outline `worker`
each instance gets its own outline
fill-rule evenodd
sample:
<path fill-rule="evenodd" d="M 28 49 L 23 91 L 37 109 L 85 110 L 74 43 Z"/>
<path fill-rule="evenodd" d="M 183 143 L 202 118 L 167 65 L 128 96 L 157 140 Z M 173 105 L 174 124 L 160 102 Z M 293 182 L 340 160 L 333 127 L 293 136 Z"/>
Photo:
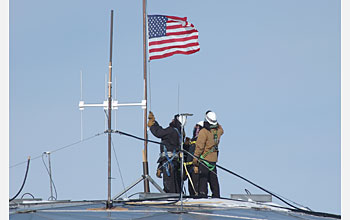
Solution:
<path fill-rule="evenodd" d="M 190 196 L 197 197 L 198 195 L 199 175 L 198 170 L 198 166 L 193 166 L 192 162 L 193 160 L 193 155 L 195 151 L 196 141 L 198 137 L 199 132 L 203 127 L 204 121 L 200 121 L 194 126 L 193 131 L 193 135 L 188 150 L 190 154 L 186 154 L 185 157 L 186 164 L 188 164 L 186 168 L 188 170 L 190 177 L 188 181 L 188 187 Z"/>
<path fill-rule="evenodd" d="M 156 175 L 161 179 L 163 175 L 163 181 L 164 191 L 167 193 L 180 193 L 181 183 L 181 175 L 179 171 L 181 167 L 180 168 L 179 156 L 179 152 L 181 145 L 181 141 L 184 139 L 181 139 L 181 125 L 185 122 L 185 116 L 175 115 L 173 119 L 170 123 L 168 127 L 162 128 L 155 119 L 154 115 L 150 110 L 148 117 L 148 126 L 152 134 L 156 137 L 161 139 L 160 152 L 160 156 L 157 162 L 159 163 Z"/>
<path fill-rule="evenodd" d="M 196 143 L 194 155 L 197 157 L 193 159 L 193 165 L 198 167 L 199 179 L 199 197 L 208 197 L 208 183 L 209 183 L 213 198 L 220 198 L 220 189 L 217 174 L 216 163 L 218 159 L 219 145 L 220 139 L 223 134 L 223 129 L 221 125 L 217 122 L 217 118 L 215 112 L 208 110 L 205 115 L 205 119 L 203 125 L 203 129 L 200 130 L 198 136 Z M 199 160 L 196 158 L 200 158 Z"/>

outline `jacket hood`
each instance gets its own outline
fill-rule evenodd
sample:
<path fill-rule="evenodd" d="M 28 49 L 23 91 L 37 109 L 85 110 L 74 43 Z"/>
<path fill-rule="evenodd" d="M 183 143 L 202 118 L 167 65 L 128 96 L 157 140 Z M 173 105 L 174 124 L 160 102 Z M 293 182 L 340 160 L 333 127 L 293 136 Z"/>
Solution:
<path fill-rule="evenodd" d="M 180 132 L 181 130 L 181 123 L 177 120 L 177 116 L 180 116 L 178 115 L 174 115 L 174 117 L 172 121 L 172 122 L 169 123 L 169 126 L 172 127 L 177 128 Z"/>
<path fill-rule="evenodd" d="M 205 121 L 204 122 L 204 126 L 203 127 L 209 131 L 211 130 L 209 129 L 213 129 L 218 128 L 219 124 L 213 125 L 212 126 L 209 122 Z"/>

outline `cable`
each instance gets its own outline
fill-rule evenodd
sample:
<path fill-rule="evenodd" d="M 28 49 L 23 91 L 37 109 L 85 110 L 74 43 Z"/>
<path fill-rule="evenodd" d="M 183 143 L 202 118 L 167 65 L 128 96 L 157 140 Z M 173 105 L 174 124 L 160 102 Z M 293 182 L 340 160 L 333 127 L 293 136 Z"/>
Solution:
<path fill-rule="evenodd" d="M 146 141 L 152 143 L 159 144 L 163 144 L 160 142 L 154 141 L 142 138 L 126 133 L 121 131 L 115 130 L 116 131 L 112 131 L 112 133 L 119 133 L 117 134 L 128 136 L 139 140 Z M 104 132 L 107 133 L 107 131 Z"/>
<path fill-rule="evenodd" d="M 36 198 L 30 193 L 24 193 L 21 197 L 22 200 L 25 195 L 29 195 L 34 199 Z"/>
<path fill-rule="evenodd" d="M 55 197 L 51 195 L 48 199 L 49 201 L 51 197 L 53 201 L 54 200 L 57 200 L 57 192 L 56 187 L 52 178 L 52 175 L 49 170 L 44 160 L 43 155 L 47 153 L 45 152 L 43 153 L 42 154 L 42 160 L 48 174 L 50 179 L 50 185 L 52 181 L 52 183 L 54 187 L 56 197 L 55 195 Z"/>
<path fill-rule="evenodd" d="M 80 143 L 91 139 L 100 135 L 104 134 L 106 132 L 102 132 L 100 133 L 99 133 L 84 139 L 62 147 L 55 150 L 51 151 L 51 153 L 57 152 L 58 151 L 72 146 Z M 26 161 L 22 162 L 21 162 L 13 165 L 8 168 L 12 168 L 20 165 L 25 163 Z M 41 155 L 37 156 L 31 159 L 32 160 L 33 160 L 37 159 L 41 157 Z"/>
<path fill-rule="evenodd" d="M 16 195 L 11 199 L 8 201 L 10 202 L 12 201 L 19 195 L 23 188 L 25 184 L 27 178 L 28 170 L 29 172 L 30 157 L 28 157 L 27 166 L 24 180 L 20 189 Z"/>
<path fill-rule="evenodd" d="M 218 164 L 216 164 L 217 167 L 227 172 L 240 178 L 253 185 L 269 194 L 275 197 L 283 202 L 288 205 L 296 209 L 301 209 L 297 207 L 292 205 L 273 193 L 263 188 L 249 180 L 223 167 Z M 199 162 L 200 159 L 204 161 L 209 162 L 204 159 L 202 159 L 196 156 L 185 150 L 182 150 L 186 153 L 193 157 L 197 158 Z"/>
<path fill-rule="evenodd" d="M 271 195 L 275 197 L 286 204 L 294 208 L 295 209 L 291 209 L 291 211 L 299 212 L 308 214 L 313 215 L 327 217 L 339 218 L 340 220 L 340 215 L 331 214 L 327 213 L 317 212 L 305 210 L 295 206 L 289 203 L 280 197 L 273 193 L 256 184 L 249 180 L 235 173 L 234 172 L 223 167 L 218 164 L 216 164 L 217 167 L 231 174 L 240 178 L 253 185 Z M 161 144 L 160 142 L 153 141 L 141 138 L 124 132 L 118 131 L 116 130 L 111 132 L 116 133 L 123 135 L 129 136 L 139 140 L 150 142 L 150 143 Z M 203 161 L 210 162 L 196 156 L 185 150 L 182 151 L 198 159 L 198 160 L 201 164 L 200 158 Z"/>
<path fill-rule="evenodd" d="M 242 179 L 253 185 L 277 198 L 288 205 L 296 209 L 301 209 L 287 202 L 278 196 L 261 187 L 245 178 L 223 167 L 217 164 L 216 165 L 217 167 L 225 171 Z M 113 131 L 113 133 L 118 133 L 122 135 L 124 135 L 135 138 L 140 140 L 147 141 L 153 143 L 160 144 L 162 143 L 148 140 L 141 138 L 138 137 L 130 134 L 128 134 L 124 132 L 119 131 L 115 130 L 117 131 Z M 200 163 L 202 161 L 199 161 L 200 158 L 196 156 L 185 150 L 182 150 L 186 153 L 192 156 L 193 157 L 197 158 Z M 207 160 L 201 159 L 204 161 L 206 161 Z M 216 174 L 215 171 L 214 173 Z"/>
<path fill-rule="evenodd" d="M 217 167 L 225 171 L 242 179 L 253 185 L 262 190 L 275 197 L 286 204 L 294 208 L 295 209 L 289 209 L 292 211 L 309 214 L 312 215 L 326 217 L 339 218 L 340 220 L 341 216 L 339 215 L 331 214 L 327 213 L 311 211 L 302 209 L 291 204 L 287 202 L 286 201 L 275 194 L 263 188 L 258 185 L 239 175 L 217 164 L 216 165 Z M 189 152 L 185 150 L 184 151 L 184 152 L 189 154 L 192 156 L 198 158 L 196 159 L 200 159 L 201 158 L 197 157 Z M 204 160 L 203 158 L 202 160 Z"/>

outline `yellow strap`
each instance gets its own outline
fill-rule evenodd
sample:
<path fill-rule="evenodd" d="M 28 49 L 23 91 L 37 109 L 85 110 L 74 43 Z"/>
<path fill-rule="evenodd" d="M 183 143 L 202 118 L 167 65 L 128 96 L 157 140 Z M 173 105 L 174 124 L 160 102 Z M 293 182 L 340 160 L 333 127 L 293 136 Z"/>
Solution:
<path fill-rule="evenodd" d="M 184 164 L 185 166 L 190 165 L 194 164 L 193 163 L 192 161 L 190 162 L 185 162 Z"/>
<path fill-rule="evenodd" d="M 189 179 L 193 189 L 195 193 L 196 196 L 197 194 L 197 192 L 196 191 L 193 183 L 190 175 L 188 172 L 186 164 L 184 162 L 184 167 L 187 175 Z M 187 163 L 191 163 L 193 162 L 189 162 Z"/>
<path fill-rule="evenodd" d="M 190 142 L 190 144 L 195 144 L 196 142 L 197 141 L 194 141 Z"/>

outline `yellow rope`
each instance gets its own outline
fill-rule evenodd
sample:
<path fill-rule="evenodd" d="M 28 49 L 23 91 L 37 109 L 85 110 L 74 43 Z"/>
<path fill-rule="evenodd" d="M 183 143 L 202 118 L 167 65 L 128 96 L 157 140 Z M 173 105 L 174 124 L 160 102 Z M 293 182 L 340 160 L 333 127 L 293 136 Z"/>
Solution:
<path fill-rule="evenodd" d="M 187 165 L 189 165 L 189 163 L 192 164 L 192 162 L 186 162 L 188 163 L 184 163 L 184 167 L 187 175 L 189 179 L 193 189 L 196 195 L 197 195 L 197 192 L 196 191 L 193 183 L 190 175 L 187 169 Z"/>

